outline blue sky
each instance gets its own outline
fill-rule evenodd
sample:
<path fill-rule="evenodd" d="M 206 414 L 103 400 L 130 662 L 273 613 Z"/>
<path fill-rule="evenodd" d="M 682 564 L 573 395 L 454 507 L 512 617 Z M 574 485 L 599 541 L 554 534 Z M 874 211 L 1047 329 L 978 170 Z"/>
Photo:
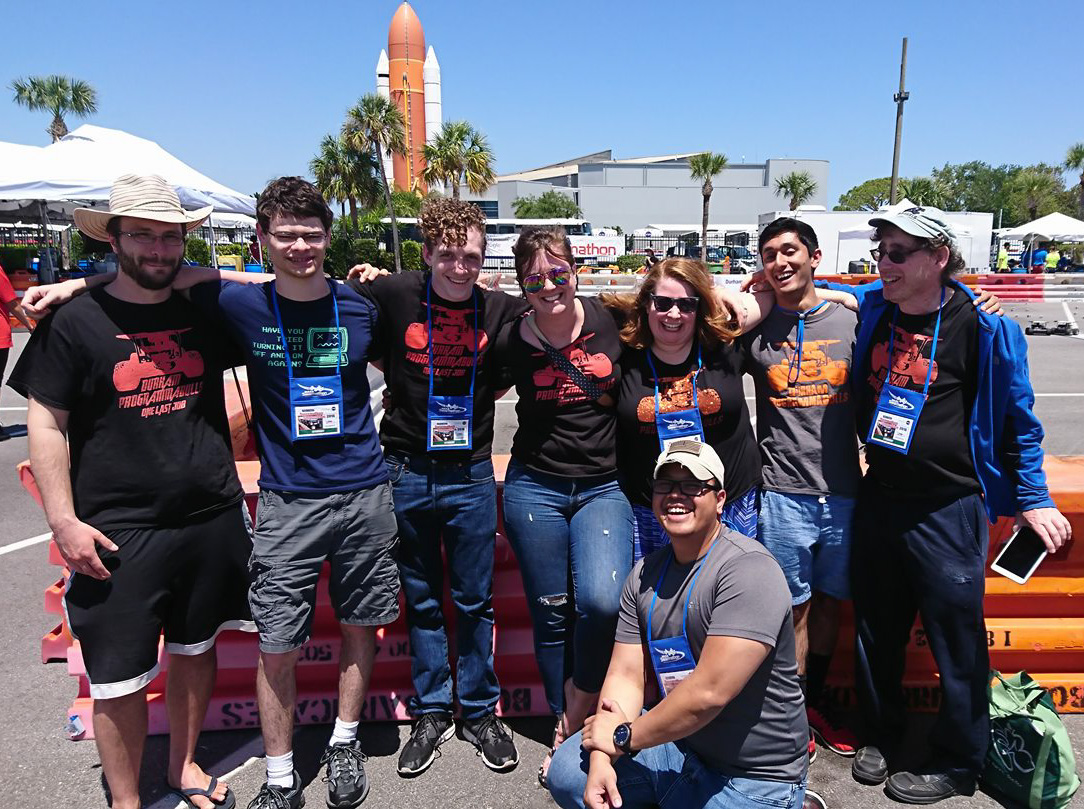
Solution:
<path fill-rule="evenodd" d="M 901 38 L 909 42 L 901 175 L 919 175 L 947 162 L 1061 163 L 1070 144 L 1084 140 L 1084 59 L 1079 46 L 1084 4 L 1078 1 L 1013 4 L 948 0 L 872 4 L 817 2 L 570 2 L 524 3 L 513 0 L 414 0 L 414 6 L 442 66 L 444 118 L 466 118 L 488 136 L 502 174 L 608 148 L 618 157 L 704 150 L 723 152 L 734 162 L 789 157 L 828 159 L 830 202 L 854 184 L 890 173 Z M 5 30 L 26 35 L 0 62 L 0 83 L 6 88 L 17 77 L 58 72 L 88 80 L 99 92 L 99 112 L 87 121 L 151 138 L 199 170 L 238 190 L 252 193 L 278 174 L 304 173 L 322 135 L 337 130 L 349 105 L 375 88 L 374 67 L 398 2 L 391 0 L 336 2 L 141 2 L 20 3 L 4 8 Z M 48 116 L 0 101 L 0 140 L 45 145 Z"/>

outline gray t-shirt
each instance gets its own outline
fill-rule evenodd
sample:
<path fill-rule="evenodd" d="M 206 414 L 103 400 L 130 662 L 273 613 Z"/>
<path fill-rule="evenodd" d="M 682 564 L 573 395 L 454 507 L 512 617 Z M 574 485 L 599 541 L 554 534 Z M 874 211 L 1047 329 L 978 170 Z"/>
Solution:
<path fill-rule="evenodd" d="M 790 593 L 782 572 L 772 555 L 759 543 L 724 527 L 698 576 L 689 605 L 686 629 L 689 645 L 697 662 L 708 635 L 740 637 L 762 642 L 772 647 L 767 657 L 740 692 L 709 724 L 683 740 L 707 765 L 727 775 L 793 782 L 803 779 L 807 767 L 808 731 L 804 703 L 798 680 Z M 617 642 L 647 644 L 646 627 L 653 593 L 671 549 L 668 545 L 639 561 L 627 578 L 621 599 L 616 638 Z M 652 640 L 681 635 L 683 607 L 698 562 L 682 565 L 672 559 L 658 594 L 652 618 Z"/>
<path fill-rule="evenodd" d="M 823 308 L 805 318 L 800 367 L 796 367 L 798 317 L 776 306 L 760 326 L 742 338 L 747 348 L 747 368 L 752 375 L 756 387 L 757 433 L 763 459 L 763 487 L 774 491 L 802 494 L 856 496 L 860 478 L 853 398 L 849 382 L 855 338 L 857 315 L 839 304 L 827 303 Z"/>

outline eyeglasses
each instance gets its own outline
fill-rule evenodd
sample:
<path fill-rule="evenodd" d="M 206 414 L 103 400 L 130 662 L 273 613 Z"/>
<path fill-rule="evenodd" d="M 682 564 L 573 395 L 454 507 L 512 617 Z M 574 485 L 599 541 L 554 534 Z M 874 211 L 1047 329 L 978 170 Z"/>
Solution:
<path fill-rule="evenodd" d="M 870 254 L 875 262 L 880 262 L 882 258 L 887 258 L 891 263 L 899 265 L 904 263 L 909 256 L 927 248 L 922 245 L 908 250 L 901 248 L 895 248 L 886 251 L 879 248 L 874 248 L 870 250 Z"/>
<path fill-rule="evenodd" d="M 666 495 L 678 490 L 683 495 L 689 497 L 699 497 L 710 491 L 720 491 L 720 487 L 711 485 L 700 480 L 674 480 L 660 477 L 652 482 L 652 492 L 656 495 Z"/>
<path fill-rule="evenodd" d="M 159 235 L 154 233 L 143 231 L 137 232 L 121 232 L 121 236 L 127 236 L 138 244 L 147 246 L 155 244 L 159 240 L 167 247 L 177 247 L 183 245 L 185 240 L 181 234 L 174 232 L 167 233 Z"/>
<path fill-rule="evenodd" d="M 313 231 L 300 233 L 283 232 L 270 232 L 269 235 L 284 246 L 290 246 L 294 244 L 300 239 L 304 241 L 307 245 L 317 247 L 326 243 L 328 237 L 326 233 Z"/>
<path fill-rule="evenodd" d="M 570 282 L 572 275 L 571 269 L 566 267 L 555 267 L 544 273 L 535 273 L 528 275 L 524 278 L 522 283 L 524 291 L 532 294 L 540 292 L 544 288 L 547 277 L 556 286 L 565 286 Z"/>
<path fill-rule="evenodd" d="M 695 312 L 698 307 L 699 298 L 695 296 L 679 297 L 674 297 L 652 294 L 650 295 L 654 309 L 658 312 L 663 313 L 667 312 L 676 305 L 679 311 L 684 314 L 689 314 Z"/>

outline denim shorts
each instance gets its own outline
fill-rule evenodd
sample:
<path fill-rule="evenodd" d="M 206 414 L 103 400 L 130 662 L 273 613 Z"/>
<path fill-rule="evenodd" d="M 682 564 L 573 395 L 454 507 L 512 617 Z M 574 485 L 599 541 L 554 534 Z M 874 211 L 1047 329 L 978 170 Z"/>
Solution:
<path fill-rule="evenodd" d="M 389 624 L 398 617 L 399 573 L 397 564 L 398 532 L 392 504 L 391 485 L 385 482 L 368 489 L 310 496 L 267 490 L 260 490 L 250 569 L 249 605 L 259 632 L 261 652 L 286 653 L 301 647 L 308 640 L 314 619 L 317 584 L 325 561 L 330 562 L 329 591 L 338 622 L 349 625 L 374 626 Z"/>
<path fill-rule="evenodd" d="M 814 590 L 837 599 L 850 599 L 849 568 L 853 518 L 855 499 L 843 496 L 788 493 L 763 490 L 759 518 L 759 539 L 777 560 L 787 579 L 794 606 L 807 602 Z"/>

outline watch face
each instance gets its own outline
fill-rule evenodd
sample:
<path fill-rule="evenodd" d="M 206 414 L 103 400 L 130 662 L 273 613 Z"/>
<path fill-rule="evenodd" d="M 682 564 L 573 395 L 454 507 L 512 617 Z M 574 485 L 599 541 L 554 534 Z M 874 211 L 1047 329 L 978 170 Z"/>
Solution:
<path fill-rule="evenodd" d="M 623 747 L 628 744 L 631 733 L 629 726 L 626 724 L 620 724 L 615 730 L 613 736 L 613 740 L 616 746 Z"/>

